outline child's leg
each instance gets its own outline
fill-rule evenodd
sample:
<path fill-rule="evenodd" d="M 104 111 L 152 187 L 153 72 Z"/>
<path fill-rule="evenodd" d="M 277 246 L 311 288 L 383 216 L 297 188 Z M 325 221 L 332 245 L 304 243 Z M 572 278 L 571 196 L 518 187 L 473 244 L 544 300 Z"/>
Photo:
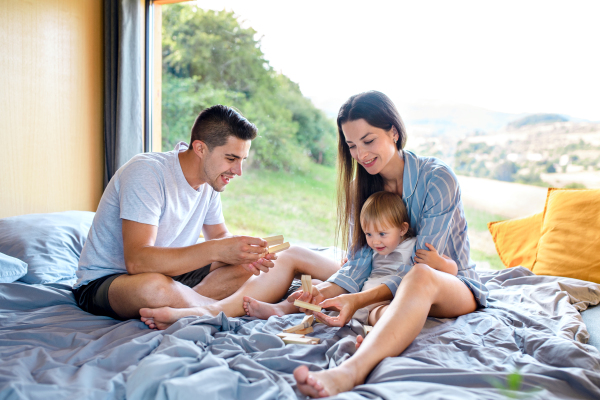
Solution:
<path fill-rule="evenodd" d="M 374 326 L 377 322 L 382 316 L 388 308 L 388 305 L 379 305 L 371 310 L 368 316 L 368 325 Z M 361 335 L 357 335 L 355 346 L 357 350 L 361 345 L 365 338 Z"/>
<path fill-rule="evenodd" d="M 375 307 L 369 314 L 368 321 L 369 325 L 374 326 L 388 308 L 388 305 L 382 305 Z"/>

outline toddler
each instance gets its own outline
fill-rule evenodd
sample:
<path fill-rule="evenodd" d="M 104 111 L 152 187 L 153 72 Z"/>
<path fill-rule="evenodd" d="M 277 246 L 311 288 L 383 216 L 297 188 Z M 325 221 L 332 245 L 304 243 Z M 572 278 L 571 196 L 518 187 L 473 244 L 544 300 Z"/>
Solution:
<path fill-rule="evenodd" d="M 389 192 L 382 191 L 372 194 L 363 205 L 360 215 L 360 224 L 365 235 L 368 246 L 374 250 L 372 262 L 372 269 L 369 277 L 362 287 L 363 292 L 382 284 L 391 276 L 404 276 L 411 268 L 413 264 L 411 259 L 416 242 L 413 232 L 409 225 L 409 219 L 406 208 L 400 195 Z M 441 263 L 456 263 L 446 256 L 440 256 L 432 245 L 426 244 L 429 250 L 417 250 L 415 258 L 416 262 L 424 263 L 438 270 Z M 372 304 L 355 312 L 354 317 L 364 324 L 374 325 L 379 308 L 388 305 L 391 301 L 386 301 Z"/>

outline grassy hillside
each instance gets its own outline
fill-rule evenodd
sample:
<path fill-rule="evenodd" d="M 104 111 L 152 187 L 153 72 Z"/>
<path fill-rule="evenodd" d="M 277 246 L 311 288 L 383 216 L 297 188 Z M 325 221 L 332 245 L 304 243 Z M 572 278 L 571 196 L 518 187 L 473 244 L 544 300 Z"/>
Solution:
<path fill-rule="evenodd" d="M 235 178 L 222 194 L 222 199 L 226 223 L 231 233 L 265 237 L 269 235 L 283 234 L 286 240 L 299 241 L 324 246 L 334 246 L 335 214 L 335 195 L 336 175 L 335 168 L 312 164 L 307 174 L 294 174 L 256 169 L 245 171 L 243 176 Z M 501 216 L 470 208 L 465 211 L 472 237 L 487 235 L 487 222 L 505 219 Z M 497 255 L 489 246 L 478 248 L 473 246 L 471 254 L 472 259 L 489 263 L 492 268 L 504 268 Z"/>

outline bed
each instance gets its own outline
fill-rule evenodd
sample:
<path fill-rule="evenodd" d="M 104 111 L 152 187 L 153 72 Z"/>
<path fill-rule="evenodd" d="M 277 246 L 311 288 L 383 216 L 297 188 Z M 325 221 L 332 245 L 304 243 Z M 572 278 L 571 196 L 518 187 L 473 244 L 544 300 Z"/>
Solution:
<path fill-rule="evenodd" d="M 329 368 L 353 355 L 355 336 L 364 330 L 355 320 L 341 329 L 316 324 L 314 335 L 322 339 L 319 345 L 286 345 L 275 334 L 300 322 L 302 314 L 273 317 L 266 321 L 253 318 L 199 317 L 184 318 L 164 331 L 151 331 L 140 320 L 119 321 L 86 313 L 77 307 L 70 289 L 71 280 L 57 283 L 28 283 L 20 281 L 0 284 L 0 399 L 273 399 L 304 398 L 296 389 L 292 373 L 297 366 L 307 364 L 314 370 Z M 345 399 L 386 399 L 407 398 L 436 399 L 495 399 L 518 398 L 545 399 L 600 399 L 600 354 L 580 313 L 598 315 L 593 306 L 600 302 L 600 285 L 577 279 L 534 275 L 522 266 L 499 271 L 480 273 L 490 292 L 489 307 L 455 319 L 428 319 L 422 332 L 400 357 L 386 358 L 373 370 L 364 384 L 334 398 Z M 598 329 L 597 318 L 588 321 Z"/>

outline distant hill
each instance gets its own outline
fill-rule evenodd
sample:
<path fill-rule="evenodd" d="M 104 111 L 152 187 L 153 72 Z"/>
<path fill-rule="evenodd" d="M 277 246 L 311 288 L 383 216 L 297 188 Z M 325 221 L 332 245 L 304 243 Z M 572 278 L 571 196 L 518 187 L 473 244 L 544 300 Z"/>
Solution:
<path fill-rule="evenodd" d="M 570 120 L 565 117 L 558 114 L 532 114 L 516 120 L 511 122 L 507 124 L 507 129 L 517 129 L 527 125 L 531 125 L 541 123 L 562 122 L 566 122 Z"/>

